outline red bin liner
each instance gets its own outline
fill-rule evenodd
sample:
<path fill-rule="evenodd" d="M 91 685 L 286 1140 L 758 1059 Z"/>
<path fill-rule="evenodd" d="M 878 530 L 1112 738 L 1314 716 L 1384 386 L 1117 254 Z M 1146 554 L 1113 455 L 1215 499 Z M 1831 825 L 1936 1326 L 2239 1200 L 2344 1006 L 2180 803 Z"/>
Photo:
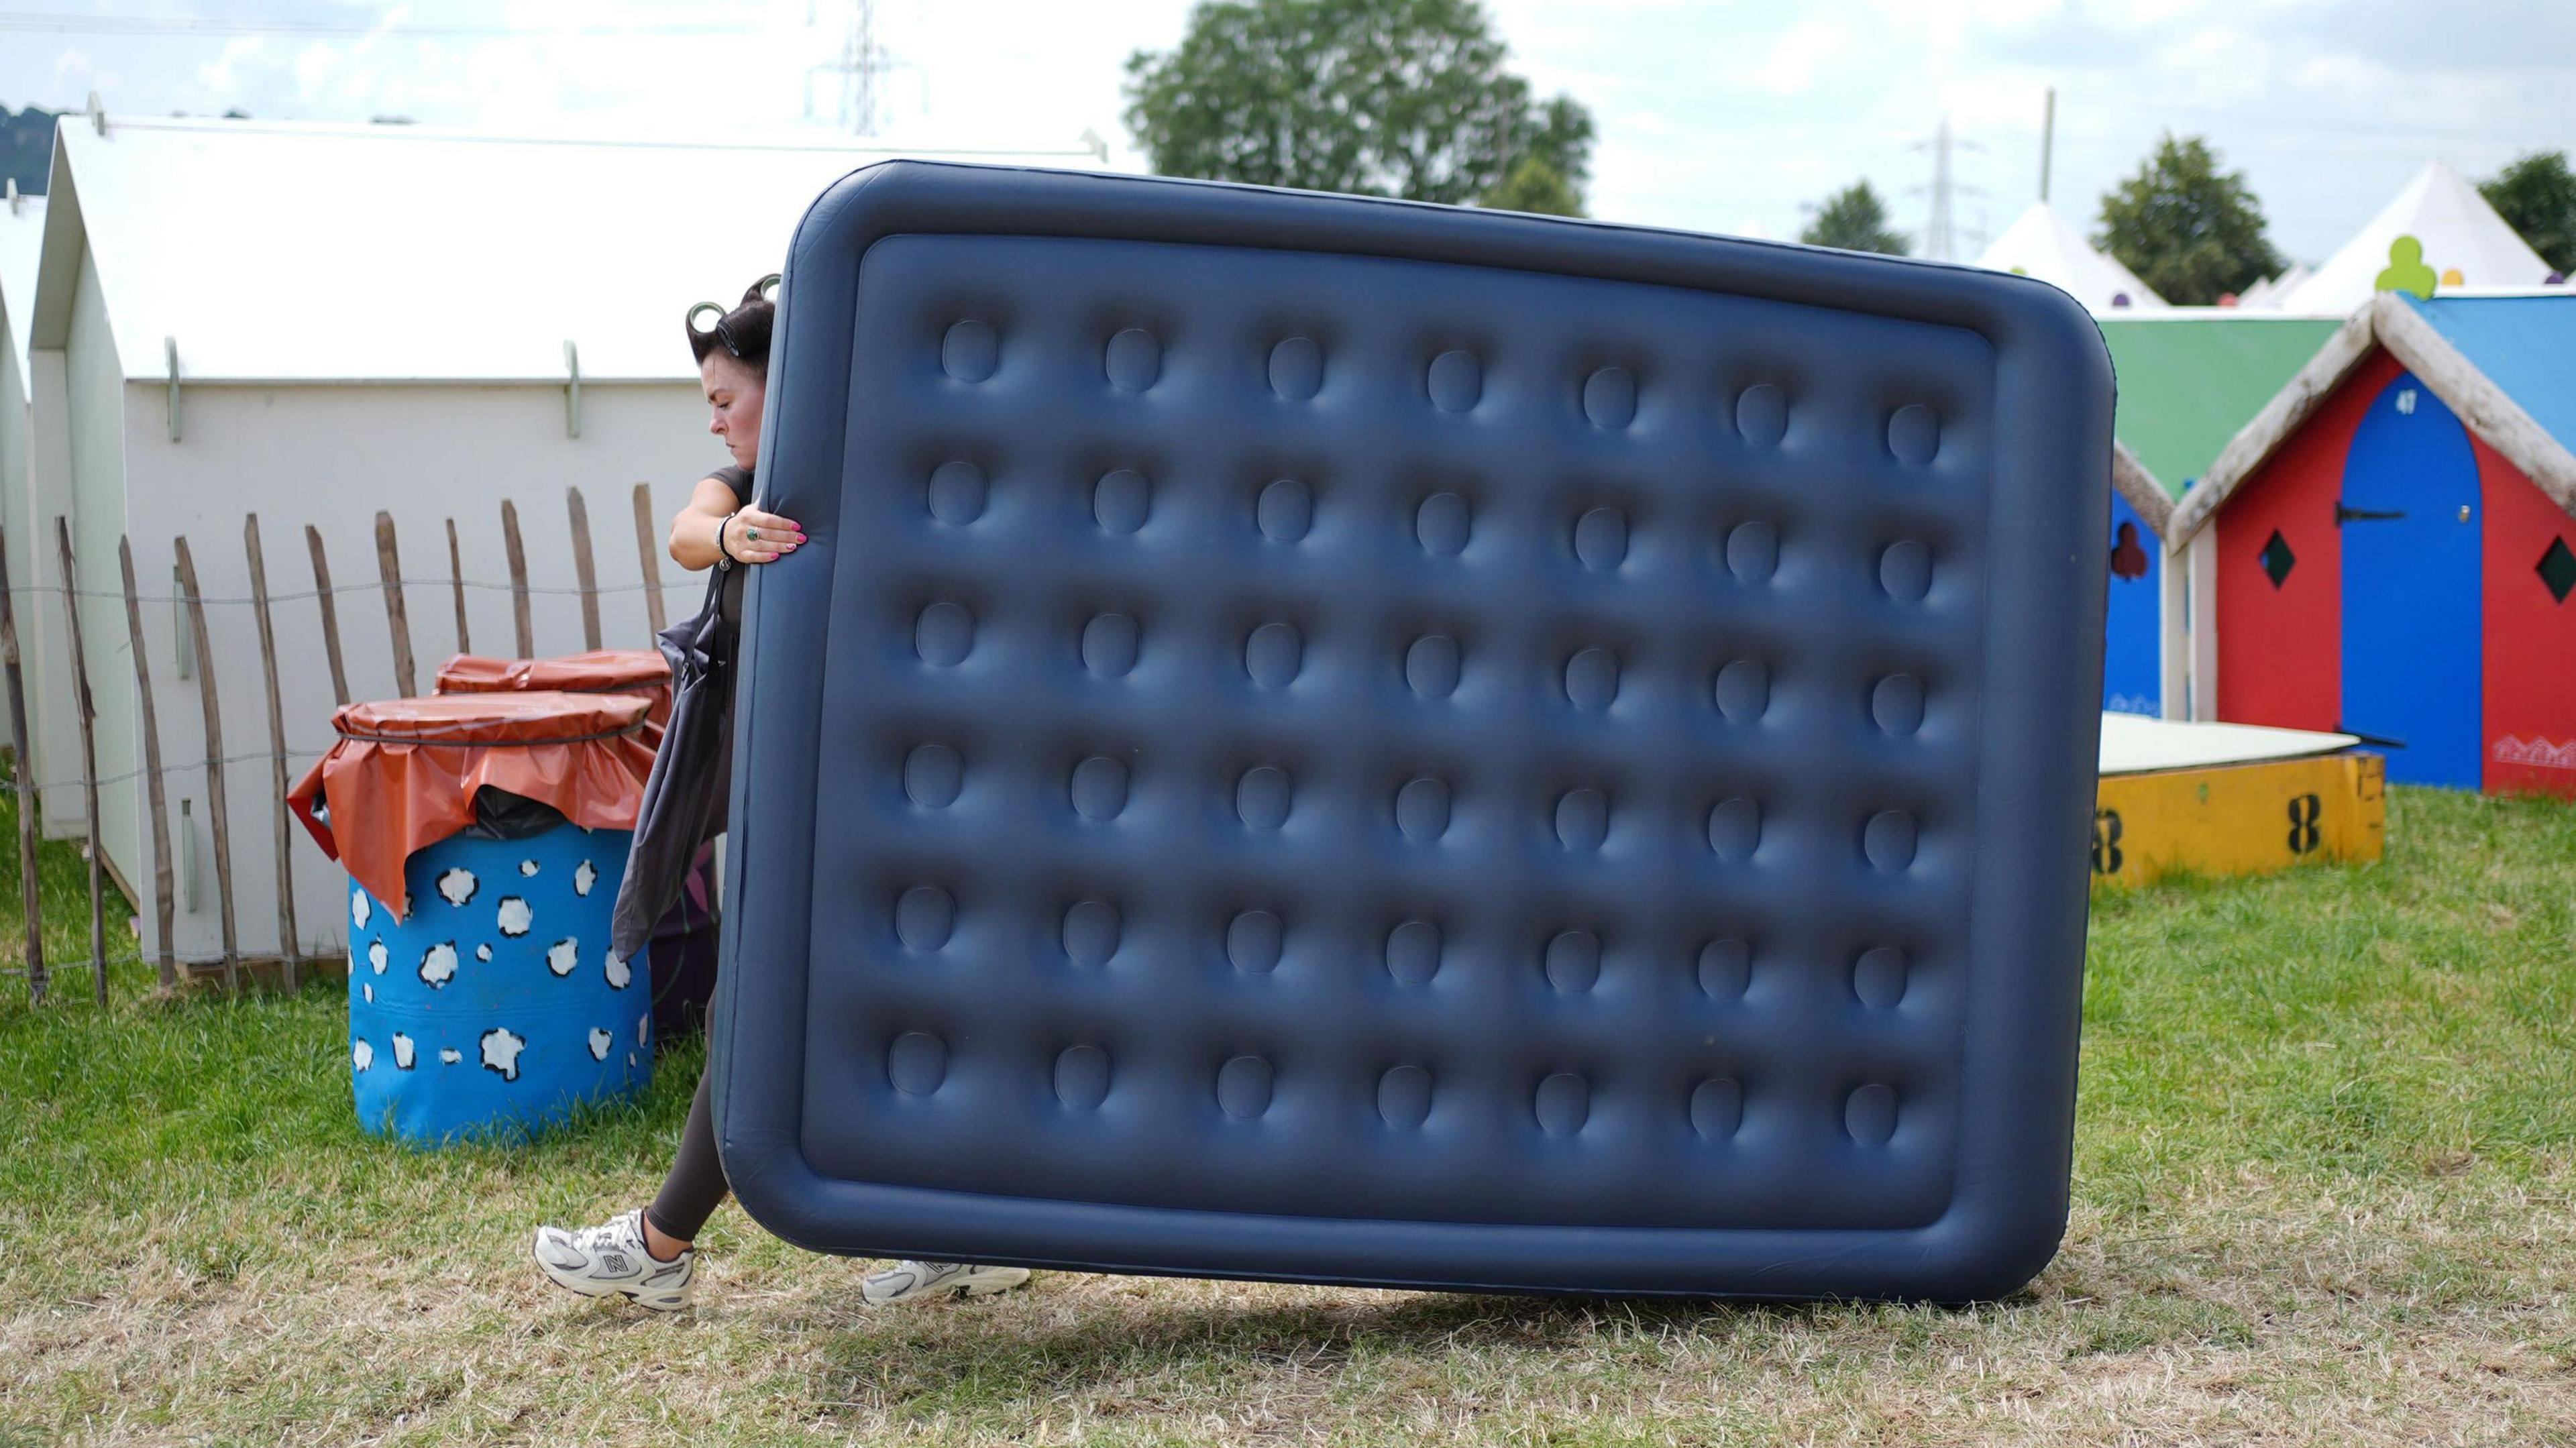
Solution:
<path fill-rule="evenodd" d="M 350 875 L 402 918 L 408 913 L 403 867 L 409 855 L 472 824 L 476 790 L 488 786 L 546 803 L 583 828 L 622 830 L 634 827 L 654 752 L 645 735 L 651 702 L 644 694 L 531 691 L 356 702 L 339 708 L 332 721 L 340 740 L 289 793 L 288 802 L 327 855 L 343 862 Z M 327 822 L 316 811 L 324 800 L 331 802 Z"/>
<path fill-rule="evenodd" d="M 670 706 L 671 669 L 660 652 L 653 649 L 611 649 L 534 659 L 511 659 L 465 654 L 453 655 L 439 670 L 433 689 L 439 695 L 550 690 L 576 693 L 629 692 L 645 694 L 654 701 L 649 721 L 656 732 L 667 722 Z"/>

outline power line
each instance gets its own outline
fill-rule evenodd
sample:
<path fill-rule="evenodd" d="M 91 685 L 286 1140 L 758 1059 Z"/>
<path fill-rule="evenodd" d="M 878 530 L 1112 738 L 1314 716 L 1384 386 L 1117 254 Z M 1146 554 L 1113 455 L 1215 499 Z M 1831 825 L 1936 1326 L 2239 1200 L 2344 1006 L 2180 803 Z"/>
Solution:
<path fill-rule="evenodd" d="M 1977 143 L 1954 138 L 1948 114 L 1944 112 L 1934 136 L 1909 148 L 1916 151 L 1930 151 L 1933 157 L 1933 180 L 1928 188 L 1913 188 L 1918 192 L 1929 189 L 1930 212 L 1924 236 L 1922 255 L 1933 260 L 1952 260 L 1954 251 L 1953 208 L 1954 192 L 1983 198 L 1983 189 L 1955 181 L 1952 172 L 1952 153 L 1956 150 L 1984 153 L 1985 148 Z"/>
<path fill-rule="evenodd" d="M 239 36 L 303 38 L 486 39 L 627 38 L 689 38 L 762 34 L 756 25 L 703 23 L 626 26 L 576 26 L 552 28 L 401 23 L 382 25 L 367 22 L 275 20 L 157 16 L 106 16 L 89 14 L 0 11 L 0 31 L 69 33 L 122 36 Z"/>

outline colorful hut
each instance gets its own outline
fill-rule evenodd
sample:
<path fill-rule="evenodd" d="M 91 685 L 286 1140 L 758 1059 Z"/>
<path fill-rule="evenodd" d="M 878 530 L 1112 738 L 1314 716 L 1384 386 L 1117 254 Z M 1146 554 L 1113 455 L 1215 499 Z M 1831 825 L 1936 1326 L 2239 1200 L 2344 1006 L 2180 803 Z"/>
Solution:
<path fill-rule="evenodd" d="M 2103 684 L 2103 710 L 2154 717 L 2162 713 L 2161 620 L 2166 564 L 2163 540 L 2174 505 L 2168 492 L 2125 444 L 2115 439 Z"/>
<path fill-rule="evenodd" d="M 2103 703 L 2105 711 L 2177 718 L 2189 716 L 2182 650 L 2166 648 L 2165 638 L 2178 630 L 2184 599 L 2178 568 L 2170 568 L 2163 541 L 2172 496 L 2202 474 L 2223 448 L 2335 330 L 2337 321 L 2194 307 L 2096 316 L 2114 359 L 2120 388 L 2116 430 L 2126 461 L 2112 503 Z"/>
<path fill-rule="evenodd" d="M 2225 450 L 2175 512 L 2169 537 L 2190 554 L 2195 631 L 2190 647 L 2194 686 L 2226 721 L 2348 732 L 2385 751 L 2391 781 L 2576 796 L 2576 453 L 2576 296 L 2420 298 L 2383 291 L 2352 316 Z"/>

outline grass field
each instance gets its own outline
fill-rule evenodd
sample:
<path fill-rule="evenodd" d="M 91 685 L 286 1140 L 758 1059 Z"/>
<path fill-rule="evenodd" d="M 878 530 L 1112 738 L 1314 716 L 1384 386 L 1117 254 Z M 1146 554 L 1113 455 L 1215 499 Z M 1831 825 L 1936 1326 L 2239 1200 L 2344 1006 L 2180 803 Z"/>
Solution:
<path fill-rule="evenodd" d="M 1228 1443 L 2576 1443 L 2576 807 L 2396 790 L 2385 864 L 2234 883 L 2172 885 L 2099 902 L 2092 925 L 2073 1217 L 2062 1254 L 2027 1292 L 1986 1308 L 1584 1303 L 1052 1275 L 993 1303 L 872 1314 L 856 1304 L 857 1264 L 809 1256 L 766 1237 L 729 1207 L 706 1234 L 700 1307 L 675 1319 L 570 1297 L 536 1278 L 523 1242 L 534 1221 L 589 1222 L 648 1196 L 675 1142 L 699 1058 L 669 1057 L 650 1098 L 524 1147 L 416 1154 L 361 1135 L 349 1107 L 345 1006 L 335 984 L 282 995 L 151 1001 L 146 967 L 126 967 L 103 1015 L 74 975 L 37 1011 L 14 980 L 0 1009 L 0 1443 Z M 81 955 L 79 866 L 62 850 L 49 865 L 53 948 Z M 0 952 L 18 939 L 14 896 L 0 908 Z"/>

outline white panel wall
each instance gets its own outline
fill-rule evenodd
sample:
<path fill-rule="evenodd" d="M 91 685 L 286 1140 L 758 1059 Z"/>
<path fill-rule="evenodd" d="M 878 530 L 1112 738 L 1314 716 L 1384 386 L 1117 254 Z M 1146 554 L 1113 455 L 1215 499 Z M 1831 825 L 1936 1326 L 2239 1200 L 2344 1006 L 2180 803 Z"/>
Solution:
<path fill-rule="evenodd" d="M 693 385 L 585 386 L 581 438 L 567 438 L 563 389 L 549 386 L 185 386 L 182 442 L 168 442 L 162 386 L 138 382 L 122 388 L 127 517 L 142 591 L 168 596 L 176 534 L 186 534 L 208 599 L 247 597 L 244 515 L 259 514 L 271 593 L 303 595 L 313 588 L 304 526 L 321 529 L 338 595 L 339 628 L 354 698 L 395 694 L 389 628 L 376 581 L 375 512 L 389 510 L 398 526 L 403 574 L 417 581 L 405 594 L 421 691 L 458 644 L 443 523 L 456 519 L 466 577 L 498 585 L 509 579 L 498 507 L 505 498 L 517 503 L 532 586 L 570 590 L 575 582 L 565 488 L 580 485 L 588 505 L 601 589 L 603 646 L 650 647 L 630 494 L 637 481 L 651 482 L 655 546 L 695 480 L 730 460 L 705 429 L 706 407 Z M 226 754 L 263 753 L 226 768 L 239 948 L 251 956 L 273 954 L 277 944 L 269 740 L 255 618 L 243 603 L 208 603 Z M 292 780 L 329 746 L 333 702 L 316 601 L 297 596 L 274 606 Z M 182 959 L 211 960 L 221 952 L 211 835 L 201 770 L 168 777 L 173 846 L 194 852 L 195 902 L 177 913 L 176 943 Z M 165 767 L 201 765 L 205 753 L 196 680 L 179 678 L 177 609 L 163 602 L 146 606 L 146 641 Z M 121 602 L 101 599 L 91 653 L 111 774 L 142 765 Z M 297 825 L 292 841 L 298 932 L 309 955 L 344 950 L 346 883 Z M 149 833 L 139 779 L 102 804 L 116 864 L 145 893 L 144 933 L 151 934 Z M 468 627 L 476 653 L 513 653 L 512 599 L 506 589 L 467 589 Z M 567 592 L 533 597 L 535 645 L 541 655 L 583 648 L 578 599 Z M 84 588 L 118 587 L 114 531 L 84 510 L 80 560 Z M 659 558 L 671 617 L 694 610 L 705 581 Z M 193 838 L 179 837 L 182 800 Z"/>
<path fill-rule="evenodd" d="M 28 581 L 28 534 L 24 517 L 32 454 L 31 417 L 27 404 L 27 380 L 20 371 L 14 346 L 0 345 L 0 529 L 6 529 L 8 570 L 12 584 L 22 586 Z M 0 742 L 16 744 L 9 731 L 4 705 L 0 705 Z M 33 298 L 25 298 L 17 304 L 31 307 Z"/>
<path fill-rule="evenodd" d="M 32 353 L 38 444 L 25 541 L 33 562 L 25 584 L 60 586 L 54 519 L 71 517 L 75 528 L 122 526 L 125 424 L 121 414 L 125 384 L 96 268 L 85 252 L 78 270 L 64 348 Z M 19 626 L 27 649 L 30 726 L 36 736 L 31 758 L 38 782 L 49 786 L 40 798 L 46 834 L 60 839 L 85 833 L 85 800 L 79 787 L 80 757 L 73 689 L 69 678 L 67 622 L 56 591 L 35 594 Z M 12 583 L 20 584 L 13 546 Z"/>

